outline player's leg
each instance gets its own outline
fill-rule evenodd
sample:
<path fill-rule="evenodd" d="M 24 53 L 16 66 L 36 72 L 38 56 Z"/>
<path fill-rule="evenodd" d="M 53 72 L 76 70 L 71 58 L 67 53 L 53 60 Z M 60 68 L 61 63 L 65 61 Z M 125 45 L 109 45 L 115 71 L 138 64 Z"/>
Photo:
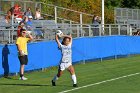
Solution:
<path fill-rule="evenodd" d="M 62 74 L 64 72 L 60 70 L 58 70 L 58 72 L 56 76 L 55 75 L 52 81 L 52 86 L 56 86 L 56 83 L 55 83 L 59 78 Z"/>
<path fill-rule="evenodd" d="M 23 77 L 24 75 L 24 66 L 26 65 L 21 64 L 20 67 L 20 77 Z"/>
<path fill-rule="evenodd" d="M 75 73 L 74 67 L 71 65 L 68 67 L 68 71 L 70 72 L 73 83 L 73 87 L 77 87 L 77 79 Z"/>
<path fill-rule="evenodd" d="M 57 75 L 55 76 L 54 77 L 52 81 L 52 86 L 56 86 L 55 82 L 56 82 L 63 73 L 63 72 L 65 69 L 63 64 L 60 64 Z"/>
<path fill-rule="evenodd" d="M 21 56 L 19 57 L 20 63 L 20 80 L 26 80 L 28 79 L 24 77 L 24 69 L 25 65 L 27 65 L 28 60 L 27 56 Z"/>

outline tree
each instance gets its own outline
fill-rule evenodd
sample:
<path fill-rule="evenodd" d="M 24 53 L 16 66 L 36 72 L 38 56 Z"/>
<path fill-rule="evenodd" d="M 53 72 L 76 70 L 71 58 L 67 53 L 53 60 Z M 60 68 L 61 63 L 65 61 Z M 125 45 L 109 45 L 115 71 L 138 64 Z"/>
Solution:
<path fill-rule="evenodd" d="M 121 6 L 127 8 L 140 8 L 140 0 L 123 0 Z M 126 4 L 126 2 L 127 2 L 127 3 Z"/>
<path fill-rule="evenodd" d="M 105 6 L 108 8 L 120 7 L 122 3 L 123 0 L 105 0 Z"/>
<path fill-rule="evenodd" d="M 77 11 L 86 13 L 96 15 L 101 16 L 101 0 L 40 0 L 46 3 L 47 4 L 52 4 L 63 7 L 68 8 L 73 10 L 77 10 Z M 114 21 L 114 7 L 118 7 L 133 8 L 140 8 L 140 0 L 105 0 L 105 23 L 113 23 Z M 60 16 L 67 19 L 71 19 L 75 21 L 79 21 L 79 15 L 77 14 L 71 13 L 73 12 L 63 11 L 59 11 L 59 16 Z M 93 19 L 88 17 L 88 16 L 83 16 L 86 23 L 90 23 L 90 20 Z M 46 7 L 45 5 L 44 10 L 46 10 L 48 8 L 48 11 L 50 11 L 50 13 L 54 13 L 53 10 L 54 9 L 49 9 L 49 7 Z"/>

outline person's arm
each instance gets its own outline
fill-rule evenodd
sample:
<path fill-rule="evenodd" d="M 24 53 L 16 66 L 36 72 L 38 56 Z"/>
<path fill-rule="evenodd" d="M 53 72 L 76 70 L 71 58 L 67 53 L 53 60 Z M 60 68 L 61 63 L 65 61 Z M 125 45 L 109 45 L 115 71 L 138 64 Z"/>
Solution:
<path fill-rule="evenodd" d="M 37 12 L 35 12 L 35 19 L 37 19 Z"/>
<path fill-rule="evenodd" d="M 30 42 L 32 39 L 33 41 L 33 36 L 28 32 L 27 33 L 29 37 Z"/>
<path fill-rule="evenodd" d="M 25 18 L 24 22 L 27 22 L 28 21 L 28 17 L 26 15 Z"/>
<path fill-rule="evenodd" d="M 58 34 L 57 36 L 56 34 L 55 39 L 57 43 L 59 48 L 61 47 L 61 44 L 58 38 Z"/>

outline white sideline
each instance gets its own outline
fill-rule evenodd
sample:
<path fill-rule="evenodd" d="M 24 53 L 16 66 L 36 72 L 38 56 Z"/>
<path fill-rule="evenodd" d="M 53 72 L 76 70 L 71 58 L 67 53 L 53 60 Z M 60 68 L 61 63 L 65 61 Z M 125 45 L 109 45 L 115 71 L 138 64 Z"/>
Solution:
<path fill-rule="evenodd" d="M 76 90 L 83 88 L 89 87 L 92 86 L 97 85 L 108 82 L 113 81 L 124 78 L 134 76 L 140 74 L 140 73 L 133 73 L 135 74 L 131 74 L 119 77 L 107 80 L 95 83 L 83 86 L 72 89 L 63 91 L 61 92 L 57 92 L 60 93 L 64 93 Z"/>

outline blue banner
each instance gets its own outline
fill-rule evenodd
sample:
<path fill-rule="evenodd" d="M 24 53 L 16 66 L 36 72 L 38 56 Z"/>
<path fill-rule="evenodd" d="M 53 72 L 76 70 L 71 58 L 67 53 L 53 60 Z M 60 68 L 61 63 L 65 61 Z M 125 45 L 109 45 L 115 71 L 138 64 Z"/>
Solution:
<path fill-rule="evenodd" d="M 79 61 L 92 59 L 101 58 L 118 55 L 138 54 L 140 53 L 140 37 L 138 36 L 105 36 L 101 37 L 90 37 L 78 38 L 73 40 L 72 51 L 72 59 L 73 63 L 75 63 Z M 60 60 L 61 60 L 61 53 L 55 41 L 43 41 L 45 42 L 29 43 L 28 46 L 28 50 L 29 54 L 28 57 L 29 61 L 27 66 L 25 67 L 25 71 L 43 68 L 54 66 L 56 66 L 58 65 Z M 20 64 L 18 59 L 17 48 L 15 44 L 11 44 L 13 45 L 0 45 L 0 50 L 1 54 L 0 59 L 0 74 L 14 73 L 19 72 L 19 68 Z"/>

